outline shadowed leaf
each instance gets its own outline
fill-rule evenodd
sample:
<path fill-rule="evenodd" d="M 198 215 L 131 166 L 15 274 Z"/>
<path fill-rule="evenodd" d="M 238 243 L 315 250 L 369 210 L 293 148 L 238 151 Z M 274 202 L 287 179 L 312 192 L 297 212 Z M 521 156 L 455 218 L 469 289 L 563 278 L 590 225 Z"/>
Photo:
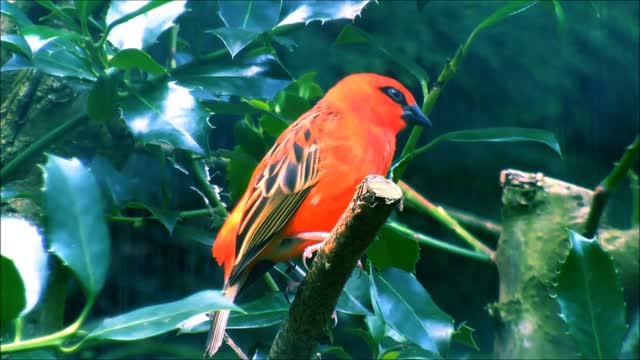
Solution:
<path fill-rule="evenodd" d="M 347 314 L 368 316 L 373 315 L 373 313 L 370 296 L 370 285 L 369 276 L 361 269 L 356 269 L 351 275 L 341 293 L 336 306 L 336 310 Z"/>
<path fill-rule="evenodd" d="M 619 355 L 627 327 L 625 320 L 625 307 L 622 287 L 610 255 L 602 249 L 596 239 L 587 239 L 573 231 L 569 231 L 571 247 L 568 257 L 561 267 L 556 288 L 558 302 L 561 310 L 560 317 L 567 323 L 569 335 L 574 339 L 582 356 L 591 359 L 608 359 L 615 358 Z"/>
<path fill-rule="evenodd" d="M 26 297 L 24 283 L 13 261 L 3 255 L 0 258 L 0 270 L 1 287 L 3 298 L 0 307 L 0 324 L 4 324 L 12 320 L 17 318 L 26 305 Z"/>
<path fill-rule="evenodd" d="M 378 269 L 382 270 L 393 267 L 401 269 L 410 272 L 414 272 L 416 264 L 420 256 L 420 247 L 416 241 L 400 234 L 387 226 L 383 226 L 376 239 L 372 245 L 368 248 L 367 253 L 368 257 Z"/>

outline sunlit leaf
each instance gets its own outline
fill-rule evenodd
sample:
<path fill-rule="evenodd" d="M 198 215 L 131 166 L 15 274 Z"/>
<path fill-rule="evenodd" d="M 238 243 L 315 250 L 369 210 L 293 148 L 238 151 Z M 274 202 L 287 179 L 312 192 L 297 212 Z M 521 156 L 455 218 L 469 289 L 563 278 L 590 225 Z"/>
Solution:
<path fill-rule="evenodd" d="M 248 45 L 261 34 L 241 29 L 232 28 L 226 27 L 221 28 L 207 31 L 214 34 L 220 38 L 229 51 L 232 57 L 233 57 Z"/>
<path fill-rule="evenodd" d="M 180 84 L 193 90 L 193 95 L 199 99 L 206 100 L 224 100 L 224 96 L 239 96 L 245 98 L 256 98 L 271 99 L 291 82 L 289 75 L 273 55 L 264 51 L 255 51 L 237 57 L 233 60 L 223 61 L 213 64 L 198 66 L 175 74 L 175 78 Z"/>
<path fill-rule="evenodd" d="M 49 39 L 40 47 L 34 53 L 32 61 L 36 69 L 48 74 L 56 76 L 68 76 L 91 80 L 95 80 L 96 76 L 91 68 L 90 62 L 83 50 L 73 42 L 64 38 L 58 37 Z"/>
<path fill-rule="evenodd" d="M 163 2 L 155 1 L 112 1 L 106 16 L 106 23 L 113 28 L 108 35 L 108 40 L 116 47 L 122 49 L 129 48 L 140 49 L 148 47 L 156 41 L 160 34 L 172 25 L 175 19 L 184 12 L 186 1 L 180 1 Z M 149 10 L 122 23 L 122 19 L 141 9 L 145 8 L 146 5 Z M 113 24 L 118 24 L 115 28 Z"/>
<path fill-rule="evenodd" d="M 7 322 L 17 318 L 26 305 L 26 296 L 24 283 L 13 261 L 3 255 L 0 258 L 0 270 L 1 287 L 3 298 L 0 307 L 0 324 L 4 325 Z"/>
<path fill-rule="evenodd" d="M 19 27 L 24 27 L 32 24 L 32 23 L 20 8 L 14 3 L 3 0 L 0 3 L 0 13 L 8 16 L 12 18 Z"/>
<path fill-rule="evenodd" d="M 571 244 L 570 252 L 559 273 L 556 289 L 558 302 L 561 310 L 560 317 L 567 323 L 569 335 L 575 340 L 582 357 L 592 359 L 607 359 L 616 358 L 620 352 L 627 327 L 625 320 L 625 308 L 623 291 L 611 257 L 599 244 L 596 239 L 588 239 L 571 230 L 569 236 Z"/>
<path fill-rule="evenodd" d="M 63 263 L 71 269 L 78 279 L 89 297 L 93 297 L 101 290 L 106 279 L 110 258 L 110 239 L 104 216 L 102 201 L 97 183 L 93 175 L 75 158 L 68 160 L 55 156 L 49 155 L 47 163 L 43 168 L 45 173 L 45 183 L 44 188 L 46 204 L 47 223 L 46 230 L 50 244 L 50 251 L 61 259 Z"/>
<path fill-rule="evenodd" d="M 0 243 L 2 256 L 11 260 L 17 269 L 24 285 L 24 294 L 26 297 L 26 304 L 22 312 L 22 316 L 33 309 L 38 302 L 46 281 L 47 269 L 47 254 L 44 249 L 42 236 L 36 227 L 24 219 L 9 217 L 3 217 L 0 220 L 0 237 L 2 240 Z M 2 294 L 8 294 L 4 290 Z"/>
<path fill-rule="evenodd" d="M 257 33 L 261 33 L 269 30 L 275 26 L 278 21 L 282 4 L 282 0 L 252 0 L 244 1 L 233 0 L 229 1 L 219 1 L 219 15 L 227 27 L 240 29 Z"/>
<path fill-rule="evenodd" d="M 40 49 L 45 44 L 52 39 L 57 38 L 63 38 L 77 44 L 81 43 L 83 40 L 82 36 L 76 33 L 63 28 L 56 28 L 44 25 L 30 25 L 21 29 L 20 33 L 25 39 L 34 53 Z"/>
<path fill-rule="evenodd" d="M 376 300 L 383 318 L 387 324 L 399 333 L 423 349 L 443 357 L 447 356 L 453 329 L 453 319 L 435 304 L 428 293 L 412 274 L 396 269 L 391 268 L 381 272 L 373 271 L 373 289 Z"/>
<path fill-rule="evenodd" d="M 174 83 L 170 82 L 150 92 L 133 97 L 122 104 L 122 115 L 130 130 L 137 140 L 143 143 L 160 142 L 165 142 L 175 147 L 191 151 L 202 155 L 208 150 L 206 138 L 206 131 L 209 127 L 207 120 L 208 114 L 188 89 Z"/>
<path fill-rule="evenodd" d="M 393 267 L 401 269 L 410 272 L 414 272 L 416 264 L 420 256 L 420 247 L 416 241 L 400 234 L 387 226 L 383 226 L 376 239 L 372 245 L 367 249 L 367 256 L 378 269 L 382 270 Z"/>
<path fill-rule="evenodd" d="M 33 69 L 34 67 L 32 61 L 23 55 L 14 53 L 10 59 L 0 68 L 0 72 L 16 71 L 17 70 Z"/>
<path fill-rule="evenodd" d="M 336 310 L 345 313 L 355 315 L 363 315 L 368 316 L 373 314 L 370 296 L 370 285 L 369 276 L 361 269 L 356 269 L 351 275 L 344 287 L 338 299 Z"/>
<path fill-rule="evenodd" d="M 324 22 L 333 20 L 344 19 L 354 20 L 360 14 L 363 9 L 372 0 L 341 0 L 326 2 L 321 1 L 297 0 L 285 1 L 285 15 L 278 25 L 279 26 L 301 23 L 307 24 L 312 21 L 317 20 Z"/>
<path fill-rule="evenodd" d="M 117 94 L 117 85 L 118 79 L 114 76 L 110 76 L 106 74 L 100 76 L 96 82 L 93 85 L 89 93 L 87 112 L 90 118 L 98 122 L 105 122 L 114 119 L 118 116 L 118 108 L 116 100 Z"/>
<path fill-rule="evenodd" d="M 32 54 L 31 48 L 22 35 L 18 34 L 8 34 L 2 33 L 0 36 L 0 40 L 2 47 L 7 49 L 15 53 L 20 53 L 30 58 Z"/>
<path fill-rule="evenodd" d="M 136 68 L 156 76 L 166 74 L 167 70 L 155 61 L 150 55 L 143 51 L 138 49 L 125 49 L 118 52 L 109 62 L 109 66 L 125 70 Z"/>
<path fill-rule="evenodd" d="M 114 340 L 129 341 L 142 339 L 162 334 L 179 328 L 180 324 L 194 315 L 205 312 L 226 309 L 234 311 L 242 310 L 224 297 L 220 291 L 207 290 L 202 291 L 180 300 L 173 302 L 145 307 L 111 318 L 104 319 L 101 324 L 89 333 L 86 340 Z"/>

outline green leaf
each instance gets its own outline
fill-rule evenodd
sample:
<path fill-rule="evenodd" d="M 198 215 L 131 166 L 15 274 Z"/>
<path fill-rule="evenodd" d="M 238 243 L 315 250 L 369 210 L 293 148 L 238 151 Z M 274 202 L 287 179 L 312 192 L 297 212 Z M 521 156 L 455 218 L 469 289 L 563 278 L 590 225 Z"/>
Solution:
<path fill-rule="evenodd" d="M 381 272 L 373 271 L 373 289 L 375 298 L 383 318 L 387 324 L 399 333 L 423 349 L 443 357 L 447 356 L 453 331 L 453 319 L 435 304 L 428 293 L 412 274 L 396 269 L 391 268 Z"/>
<path fill-rule="evenodd" d="M 250 155 L 255 159 L 262 159 L 268 150 L 264 141 L 261 133 L 248 124 L 245 120 L 236 123 L 234 127 L 234 139 L 243 152 Z"/>
<path fill-rule="evenodd" d="M 120 49 L 130 48 L 139 49 L 146 48 L 154 43 L 163 31 L 173 25 L 174 20 L 185 11 L 186 2 L 182 1 L 175 1 L 171 2 L 163 1 L 112 1 L 106 16 L 106 22 L 110 31 L 107 39 L 116 47 Z"/>
<path fill-rule="evenodd" d="M 91 68 L 91 64 L 84 52 L 84 50 L 71 41 L 61 37 L 47 39 L 43 45 L 36 50 L 34 50 L 33 61 L 34 66 L 39 70 L 45 73 L 56 76 L 68 76 L 91 80 L 96 80 L 96 76 Z"/>
<path fill-rule="evenodd" d="M 20 8 L 14 3 L 4 0 L 0 2 L 0 13 L 4 15 L 11 17 L 20 28 L 27 26 L 32 24 L 32 23 Z"/>
<path fill-rule="evenodd" d="M 545 130 L 529 128 L 520 128 L 504 127 L 502 128 L 489 128 L 465 130 L 449 132 L 439 136 L 426 145 L 419 148 L 399 160 L 392 166 L 391 171 L 392 177 L 396 182 L 399 176 L 412 158 L 430 149 L 434 146 L 444 141 L 459 142 L 514 142 L 529 141 L 543 143 L 555 151 L 558 155 L 562 156 L 560 146 L 554 134 Z"/>
<path fill-rule="evenodd" d="M 61 28 L 55 28 L 43 25 L 31 25 L 25 27 L 20 30 L 20 33 L 25 39 L 34 53 L 50 40 L 56 38 L 62 38 L 70 41 L 76 44 L 81 44 L 85 39 L 77 33 Z"/>
<path fill-rule="evenodd" d="M 197 314 L 224 309 L 229 309 L 233 311 L 243 311 L 222 295 L 221 291 L 205 290 L 180 300 L 173 302 L 145 307 L 111 318 L 104 319 L 101 324 L 89 333 L 86 340 L 114 340 L 129 341 L 142 339 L 162 334 L 179 328 L 181 323 Z"/>
<path fill-rule="evenodd" d="M 561 307 L 560 317 L 567 323 L 569 335 L 574 339 L 583 358 L 596 359 L 608 359 L 617 357 L 621 348 L 627 327 L 625 320 L 625 307 L 622 287 L 610 255 L 602 249 L 596 239 L 587 239 L 573 231 L 569 231 L 571 246 L 569 253 L 559 272 L 556 289 L 557 295 L 556 299 Z"/>
<path fill-rule="evenodd" d="M 207 64 L 176 73 L 175 78 L 179 84 L 194 90 L 193 94 L 200 100 L 220 100 L 225 96 L 237 96 L 245 98 L 254 98 L 271 99 L 291 82 L 289 75 L 276 58 L 266 50 L 262 49 L 239 56 L 232 61 L 221 61 L 214 64 Z"/>
<path fill-rule="evenodd" d="M 476 330 L 468 326 L 463 322 L 455 331 L 452 336 L 452 340 L 456 342 L 478 351 L 480 350 L 475 341 L 473 337 L 473 333 Z"/>
<path fill-rule="evenodd" d="M 304 1 L 289 1 L 285 2 L 286 7 L 284 13 L 288 14 L 277 25 L 281 26 L 299 23 L 303 23 L 307 24 L 312 21 L 317 20 L 323 22 L 342 19 L 354 20 L 360 14 L 363 9 L 372 0 L 348 0 L 324 2 L 303 0 Z"/>
<path fill-rule="evenodd" d="M 473 33 L 475 33 L 481 30 L 492 26 L 513 15 L 517 14 L 526 10 L 532 6 L 536 4 L 536 1 L 526 0 L 512 0 L 502 7 L 497 10 L 488 17 L 483 20 L 474 30 Z"/>
<path fill-rule="evenodd" d="M 20 53 L 30 58 L 31 58 L 33 54 L 29 45 L 23 36 L 19 34 L 8 34 L 2 33 L 0 36 L 0 42 L 2 46 L 15 53 Z"/>
<path fill-rule="evenodd" d="M 240 29 L 256 33 L 261 33 L 272 29 L 277 24 L 280 14 L 282 4 L 282 0 L 250 0 L 246 1 L 220 1 L 218 4 L 220 17 L 228 28 L 233 28 Z"/>
<path fill-rule="evenodd" d="M 559 0 L 553 0 L 552 3 L 555 16 L 558 27 L 559 32 L 561 35 L 566 33 L 566 19 L 563 8 Z"/>
<path fill-rule="evenodd" d="M 206 31 L 214 34 L 220 38 L 229 51 L 232 57 L 233 57 L 258 37 L 260 33 L 234 28 L 224 27 L 218 29 L 210 30 Z"/>
<path fill-rule="evenodd" d="M 104 285 L 110 260 L 110 239 L 104 216 L 102 201 L 97 183 L 93 175 L 75 158 L 68 160 L 48 154 L 48 161 L 44 167 L 45 177 L 44 186 L 47 221 L 46 231 L 50 245 L 50 251 L 60 258 L 65 265 L 69 267 L 78 279 L 89 298 L 94 298 Z"/>
<path fill-rule="evenodd" d="M 209 126 L 207 122 L 208 114 L 188 89 L 171 82 L 164 85 L 148 93 L 132 97 L 122 104 L 122 115 L 131 131 L 138 141 L 143 143 L 162 142 L 167 143 L 177 148 L 184 149 L 199 154 L 203 154 L 208 151 L 206 133 Z"/>
<path fill-rule="evenodd" d="M 289 310 L 289 306 L 282 293 L 271 293 L 251 303 L 242 305 L 242 308 L 246 313 L 235 312 L 230 315 L 227 328 L 232 329 L 255 328 L 271 326 L 279 323 L 283 321 Z"/>
<path fill-rule="evenodd" d="M 26 305 L 26 296 L 24 283 L 13 261 L 3 255 L 0 258 L 0 270 L 1 287 L 3 298 L 0 307 L 0 324 L 4 325 L 9 321 L 17 318 Z"/>
<path fill-rule="evenodd" d="M 370 285 L 369 276 L 361 269 L 356 269 L 351 275 L 341 293 L 337 303 L 336 310 L 347 314 L 368 316 L 373 315 L 373 311 L 371 303 L 370 292 Z"/>
<path fill-rule="evenodd" d="M 136 68 L 156 76 L 167 74 L 167 70 L 159 64 L 146 52 L 138 49 L 125 49 L 118 52 L 109 62 L 109 66 L 124 70 L 130 70 L 128 69 Z"/>
<path fill-rule="evenodd" d="M 410 272 L 414 272 L 416 264 L 420 257 L 420 247 L 416 241 L 405 236 L 402 236 L 391 228 L 387 226 L 383 226 L 376 239 L 372 245 L 367 249 L 367 256 L 378 269 L 382 270 L 393 267 L 401 269 Z"/>
<path fill-rule="evenodd" d="M 118 79 L 114 76 L 105 74 L 100 76 L 97 81 L 93 84 L 88 97 L 87 111 L 90 118 L 100 123 L 114 119 L 119 115 L 116 97 L 117 97 L 117 89 Z"/>
<path fill-rule="evenodd" d="M 34 66 L 31 60 L 23 55 L 14 53 L 10 59 L 0 68 L 0 72 L 4 72 L 20 70 L 33 69 Z"/>
<path fill-rule="evenodd" d="M 41 294 L 46 282 L 48 254 L 44 250 L 42 237 L 39 231 L 34 225 L 23 219 L 12 217 L 2 217 L 0 220 L 0 226 L 1 250 L 2 256 L 11 260 L 17 269 L 24 285 L 24 294 L 26 297 L 26 304 L 21 314 L 26 314 L 34 308 L 38 302 Z"/>

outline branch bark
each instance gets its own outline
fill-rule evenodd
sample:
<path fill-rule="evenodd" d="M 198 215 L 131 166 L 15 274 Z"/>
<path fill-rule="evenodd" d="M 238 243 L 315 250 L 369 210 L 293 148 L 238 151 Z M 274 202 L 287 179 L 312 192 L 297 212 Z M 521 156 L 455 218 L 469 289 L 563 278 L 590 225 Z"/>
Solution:
<path fill-rule="evenodd" d="M 370 175 L 360 184 L 352 201 L 345 211 L 322 248 L 318 252 L 310 270 L 299 289 L 291 307 L 289 313 L 273 343 L 269 355 L 269 359 L 310 359 L 317 342 L 328 335 L 331 314 L 334 310 L 340 293 L 362 254 L 373 241 L 378 231 L 394 208 L 401 204 L 402 192 L 398 186 L 381 176 Z"/>

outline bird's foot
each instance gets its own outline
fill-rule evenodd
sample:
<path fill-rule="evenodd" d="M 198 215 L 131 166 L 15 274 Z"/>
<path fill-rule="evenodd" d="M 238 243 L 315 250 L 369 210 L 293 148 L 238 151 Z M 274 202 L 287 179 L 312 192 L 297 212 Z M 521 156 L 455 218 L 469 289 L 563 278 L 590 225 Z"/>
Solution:
<path fill-rule="evenodd" d="M 307 259 L 308 259 L 312 258 L 314 253 L 320 249 L 324 244 L 324 240 L 323 242 L 310 246 L 305 249 L 303 253 L 302 260 L 304 266 L 307 271 L 311 271 L 308 265 L 307 264 Z"/>

